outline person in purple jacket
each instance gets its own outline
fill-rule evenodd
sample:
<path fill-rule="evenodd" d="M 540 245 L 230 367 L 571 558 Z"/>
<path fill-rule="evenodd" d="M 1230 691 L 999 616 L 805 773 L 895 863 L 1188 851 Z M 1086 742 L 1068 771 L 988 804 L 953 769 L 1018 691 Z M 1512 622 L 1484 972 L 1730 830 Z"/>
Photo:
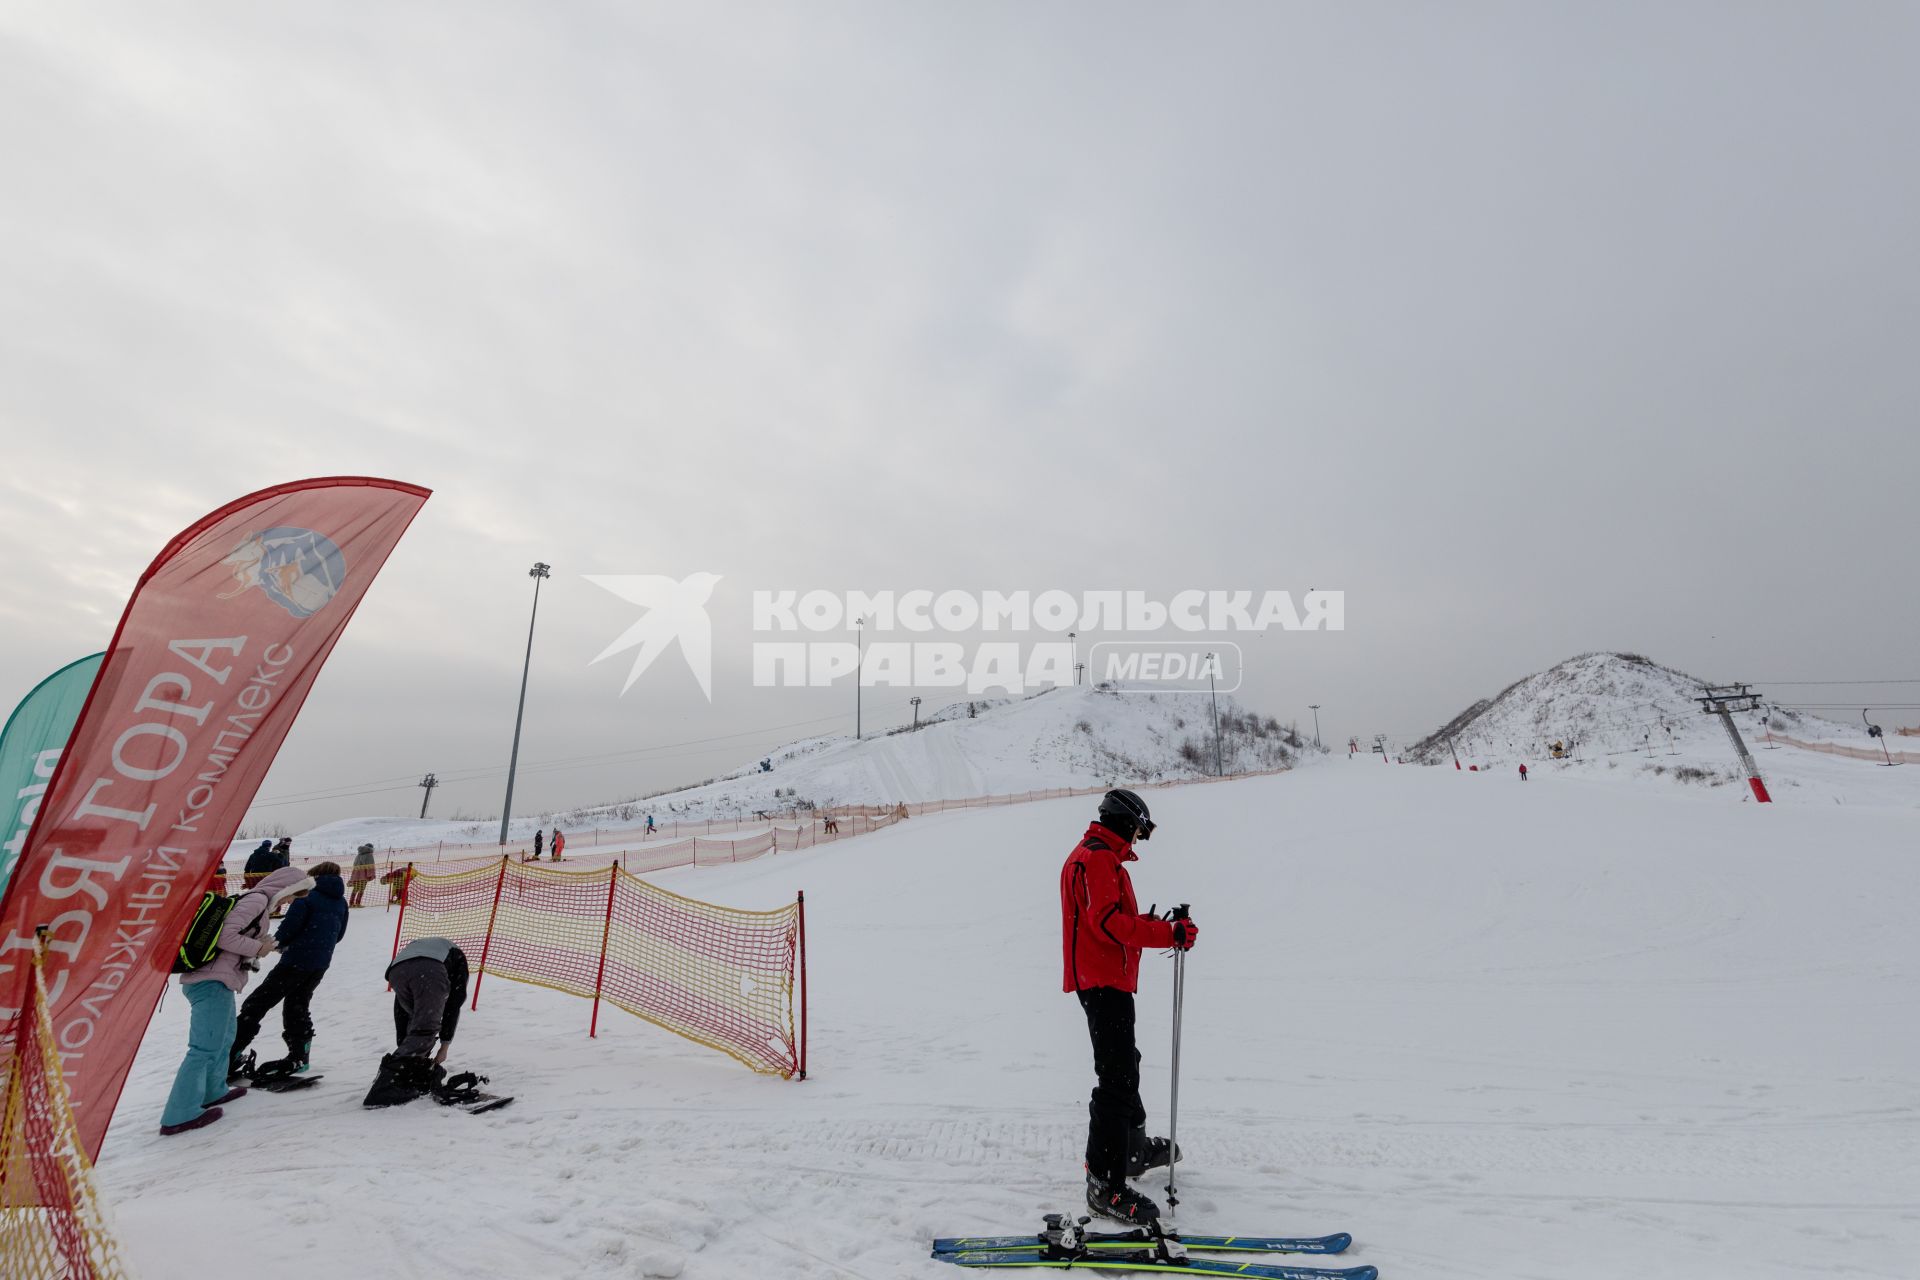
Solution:
<path fill-rule="evenodd" d="M 283 867 L 268 873 L 233 905 L 222 926 L 215 958 L 195 970 L 179 975 L 181 988 L 191 1007 L 188 1051 L 177 1073 L 162 1116 L 160 1133 L 166 1137 L 207 1126 L 222 1118 L 222 1105 L 246 1094 L 245 1087 L 227 1088 L 229 1054 L 237 1026 L 236 997 L 258 966 L 258 958 L 269 954 L 279 944 L 263 927 L 274 910 L 314 889 L 314 881 L 297 868 Z"/>

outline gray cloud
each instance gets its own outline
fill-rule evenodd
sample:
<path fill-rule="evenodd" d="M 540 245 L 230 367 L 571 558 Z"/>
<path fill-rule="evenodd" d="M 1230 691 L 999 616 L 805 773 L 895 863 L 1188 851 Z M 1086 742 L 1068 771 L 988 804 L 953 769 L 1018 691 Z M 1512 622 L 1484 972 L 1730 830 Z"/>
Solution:
<path fill-rule="evenodd" d="M 725 587 L 1345 587 L 1351 631 L 1261 640 L 1246 697 L 1289 718 L 1319 700 L 1328 733 L 1419 732 L 1522 673 L 1587 647 L 1628 646 L 1708 676 L 1908 676 L 1919 611 L 1899 533 L 1920 462 L 1910 425 L 1920 313 L 1913 9 L 1898 6 L 1092 5 L 329 6 L 305 11 L 132 5 L 22 9 L 0 19 L 0 335 L 9 590 L 0 596 L 0 688 L 18 689 L 106 639 L 133 578 L 170 534 L 238 492 L 306 474 L 382 473 L 437 489 L 324 675 L 265 794 L 504 763 L 532 559 L 552 561 L 525 755 L 553 760 L 765 729 L 627 764 L 531 773 L 521 794 L 535 805 L 580 801 L 709 774 L 847 703 L 840 690 L 737 696 L 708 708 L 664 670 L 618 701 L 619 664 L 584 665 L 628 620 L 576 573 L 720 571 Z M 484 811 L 497 784 L 479 779 L 444 802 Z M 391 798 L 289 808 L 296 824 Z"/>

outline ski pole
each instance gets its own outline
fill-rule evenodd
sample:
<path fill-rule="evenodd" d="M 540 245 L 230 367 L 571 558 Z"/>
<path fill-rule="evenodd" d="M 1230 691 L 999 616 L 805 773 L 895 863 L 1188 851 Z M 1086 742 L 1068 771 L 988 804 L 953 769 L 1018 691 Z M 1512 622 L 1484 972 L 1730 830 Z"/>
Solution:
<path fill-rule="evenodd" d="M 1185 948 L 1177 944 L 1184 941 L 1185 929 L 1182 922 L 1189 918 L 1189 904 L 1183 903 L 1172 909 L 1170 917 L 1174 922 L 1176 944 L 1172 1010 L 1172 1047 L 1171 1064 L 1172 1084 L 1169 1121 L 1168 1149 L 1168 1217 L 1173 1217 L 1179 1203 L 1175 1189 L 1175 1170 L 1178 1162 L 1177 1127 L 1181 1036 L 1184 996 L 1184 970 Z"/>

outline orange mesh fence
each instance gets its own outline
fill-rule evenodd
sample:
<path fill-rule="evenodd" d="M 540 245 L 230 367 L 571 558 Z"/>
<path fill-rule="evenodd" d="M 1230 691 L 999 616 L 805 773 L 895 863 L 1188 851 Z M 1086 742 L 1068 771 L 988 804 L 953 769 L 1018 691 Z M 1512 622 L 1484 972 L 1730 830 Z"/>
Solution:
<path fill-rule="evenodd" d="M 1826 754 L 1881 763 L 1911 763 L 1920 764 L 1920 751 L 1894 750 L 1889 749 L 1884 751 L 1878 747 L 1861 747 L 1825 742 L 1802 741 L 1788 736 L 1769 731 L 1765 740 L 1771 743 L 1782 744 L 1805 750 Z"/>
<path fill-rule="evenodd" d="M 491 866 L 448 874 L 415 874 L 408 880 L 394 948 L 419 937 L 446 936 L 462 948 L 475 968 L 475 1006 L 483 976 L 490 974 L 594 1000 L 590 1034 L 596 1033 L 600 1000 L 726 1054 L 757 1071 L 789 1077 L 804 1073 L 804 1041 L 795 1032 L 794 999 L 796 967 L 803 964 L 798 903 L 768 912 L 745 911 L 682 897 L 647 883 L 614 864 L 571 870 L 501 858 Z"/>
<path fill-rule="evenodd" d="M 642 840 L 634 830 L 593 831 L 570 839 L 564 864 L 597 868 L 614 862 L 626 870 L 643 874 L 677 867 L 719 865 L 748 860 L 768 853 L 803 849 L 879 830 L 909 816 L 1010 805 L 1105 792 L 1106 786 L 1049 789 L 924 802 L 840 806 L 751 818 L 663 824 L 660 834 L 762 827 L 753 834 L 731 837 L 681 834 L 678 838 Z M 496 867 L 501 855 L 497 842 L 484 845 L 433 845 L 388 851 L 363 895 L 363 905 L 387 908 L 398 904 L 398 886 L 409 865 L 428 864 L 436 876 Z M 1221 776 L 1150 783 L 1117 784 L 1146 790 L 1222 782 L 1285 772 L 1277 769 Z M 530 847 L 507 855 L 522 860 L 530 858 Z M 239 891 L 239 876 L 230 879 L 230 891 Z M 324 859 L 302 859 L 309 868 Z M 602 843 L 629 847 L 602 848 Z"/>
<path fill-rule="evenodd" d="M 92 1178 L 92 1167 L 76 1129 L 46 1001 L 42 963 L 38 955 L 33 962 L 32 1005 L 15 1019 L 0 1057 L 0 1086 L 5 1102 L 0 1109 L 0 1275 L 12 1280 L 108 1280 L 125 1275 Z"/>

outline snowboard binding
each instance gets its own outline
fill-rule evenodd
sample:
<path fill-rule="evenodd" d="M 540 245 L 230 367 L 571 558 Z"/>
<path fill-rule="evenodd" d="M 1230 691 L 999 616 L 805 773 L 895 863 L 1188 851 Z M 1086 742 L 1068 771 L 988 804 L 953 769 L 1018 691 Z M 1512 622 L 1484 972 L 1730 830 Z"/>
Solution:
<path fill-rule="evenodd" d="M 480 1101 L 486 1096 L 482 1088 L 491 1078 L 466 1070 L 446 1078 L 435 1085 L 433 1091 L 436 1100 L 445 1105 L 469 1105 Z"/>

